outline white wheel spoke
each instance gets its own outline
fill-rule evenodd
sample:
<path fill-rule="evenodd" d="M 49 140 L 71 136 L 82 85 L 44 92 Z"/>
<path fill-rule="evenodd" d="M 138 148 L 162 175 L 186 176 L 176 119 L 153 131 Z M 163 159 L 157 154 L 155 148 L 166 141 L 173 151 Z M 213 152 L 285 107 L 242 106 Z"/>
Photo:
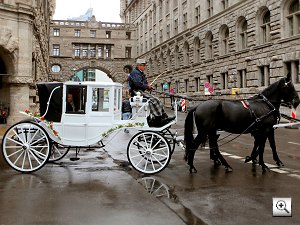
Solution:
<path fill-rule="evenodd" d="M 13 128 L 13 131 L 18 138 L 22 143 L 23 145 L 25 142 L 25 140 L 22 140 L 22 139 Z M 13 140 L 12 138 L 11 140 Z"/>
<path fill-rule="evenodd" d="M 154 171 L 155 171 L 155 167 L 153 162 L 152 157 L 150 158 L 153 170 Z"/>
<path fill-rule="evenodd" d="M 23 150 L 21 147 L 20 149 L 14 152 L 7 156 L 8 158 L 18 153 Z"/>
<path fill-rule="evenodd" d="M 7 139 L 17 144 L 22 146 L 24 144 L 22 143 L 8 137 Z"/>
<path fill-rule="evenodd" d="M 154 135 L 152 134 L 151 136 L 150 147 L 152 146 L 153 140 Z"/>
<path fill-rule="evenodd" d="M 135 166 L 137 167 L 144 159 L 143 157 Z"/>
<path fill-rule="evenodd" d="M 143 137 L 146 144 L 146 148 L 148 148 L 147 142 L 144 134 L 143 133 Z"/>
<path fill-rule="evenodd" d="M 45 139 L 45 136 L 41 137 L 41 138 L 37 140 L 30 144 L 33 145 L 41 140 Z"/>
<path fill-rule="evenodd" d="M 30 149 L 29 151 L 30 153 L 35 159 L 38 163 L 40 166 L 42 164 L 39 160 L 35 155 L 35 153 L 34 155 Z"/>
<path fill-rule="evenodd" d="M 23 150 L 21 153 L 14 162 L 13 164 L 16 164 L 17 162 L 23 154 L 24 152 Z"/>
<path fill-rule="evenodd" d="M 28 160 L 30 165 L 30 169 L 34 168 L 32 166 L 32 164 L 31 159 L 28 151 L 26 151 L 25 154 L 27 153 L 28 157 Z"/>
<path fill-rule="evenodd" d="M 138 145 L 140 146 L 145 150 L 146 150 L 148 149 L 137 140 Z"/>
<path fill-rule="evenodd" d="M 161 160 L 159 160 L 154 156 L 152 155 L 155 160 L 162 166 L 164 165 L 159 161 Z"/>
<path fill-rule="evenodd" d="M 156 144 L 151 148 L 154 149 L 162 140 L 161 138 L 160 140 L 156 142 Z"/>
<path fill-rule="evenodd" d="M 162 157 L 166 157 L 168 155 L 165 155 L 157 153 L 152 153 L 152 155 L 161 156 Z"/>
<path fill-rule="evenodd" d="M 148 164 L 148 158 L 146 158 L 146 162 L 144 168 L 145 172 Z"/>
<path fill-rule="evenodd" d="M 46 157 L 46 155 L 32 148 L 30 148 L 30 150 L 39 155 L 43 157 Z"/>
<path fill-rule="evenodd" d="M 58 147 L 54 146 L 53 145 L 54 150 L 53 148 L 53 154 L 54 152 L 53 157 L 54 158 L 55 151 L 56 153 L 57 151 L 60 157 L 62 154 L 59 149 Z"/>
<path fill-rule="evenodd" d="M 31 147 L 38 148 L 45 148 L 49 146 L 47 145 L 41 146 L 37 145 L 33 146 L 31 144 Z"/>
<path fill-rule="evenodd" d="M 37 129 L 34 134 L 31 138 L 29 142 L 28 140 L 28 143 L 32 143 L 31 142 L 34 138 L 38 132 L 40 130 Z"/>
<path fill-rule="evenodd" d="M 167 149 L 169 147 L 166 146 L 158 149 L 154 149 L 153 152 L 159 151 L 163 151 L 163 149 Z"/>
<path fill-rule="evenodd" d="M 26 156 L 26 154 L 27 156 L 26 151 L 24 151 L 24 155 L 22 165 L 22 169 L 24 169 L 24 167 Z"/>
<path fill-rule="evenodd" d="M 21 148 L 21 146 L 5 146 L 6 149 L 10 149 Z"/>
<path fill-rule="evenodd" d="M 132 158 L 141 157 L 143 157 L 144 154 L 140 154 L 136 155 L 130 157 Z"/>

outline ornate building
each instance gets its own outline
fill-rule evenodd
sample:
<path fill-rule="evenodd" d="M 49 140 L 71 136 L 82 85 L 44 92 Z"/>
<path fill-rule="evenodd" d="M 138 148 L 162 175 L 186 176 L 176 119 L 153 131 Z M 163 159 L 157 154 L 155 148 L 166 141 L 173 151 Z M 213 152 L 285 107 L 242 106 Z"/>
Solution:
<path fill-rule="evenodd" d="M 136 56 L 136 47 L 135 26 L 131 24 L 121 23 L 114 23 L 98 22 L 93 15 L 88 21 L 66 20 L 54 20 L 51 25 L 50 40 L 50 45 L 51 55 L 50 59 L 51 75 L 53 80 L 63 81 L 72 79 L 75 74 L 76 78 L 82 80 L 97 80 L 95 76 L 97 69 L 103 72 L 113 80 L 122 83 L 126 83 L 127 77 L 123 70 L 124 65 L 129 64 L 133 64 Z"/>
<path fill-rule="evenodd" d="M 167 84 L 178 93 L 200 96 L 204 95 L 204 83 L 209 82 L 214 88 L 214 94 L 230 97 L 232 87 L 239 88 L 239 92 L 246 96 L 251 95 L 290 72 L 297 91 L 300 91 L 299 61 L 300 55 L 300 13 L 299 0 L 120 0 L 122 22 L 133 24 L 137 27 L 136 42 L 137 57 L 147 58 L 148 64 L 148 75 L 153 79 L 165 70 L 167 72 L 156 81 L 157 89 L 162 88 L 162 84 Z"/>
<path fill-rule="evenodd" d="M 21 117 L 19 113 L 20 110 L 28 109 L 35 106 L 36 98 L 35 83 L 39 81 L 47 81 L 49 68 L 48 64 L 49 60 L 49 36 L 50 20 L 55 8 L 55 0 L 34 0 L 30 1 L 22 0 L 0 0 L 0 90 L 0 123 L 4 123 L 8 122 L 10 124 L 19 121 Z"/>

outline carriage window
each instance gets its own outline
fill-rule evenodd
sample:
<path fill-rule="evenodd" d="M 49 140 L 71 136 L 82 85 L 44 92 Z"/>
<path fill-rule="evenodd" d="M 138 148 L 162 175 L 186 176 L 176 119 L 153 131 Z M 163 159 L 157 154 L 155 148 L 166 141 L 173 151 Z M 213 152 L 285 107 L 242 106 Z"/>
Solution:
<path fill-rule="evenodd" d="M 105 112 L 109 112 L 109 105 L 110 107 L 109 100 L 109 92 L 110 92 L 109 88 L 93 88 L 92 91 L 92 111 Z"/>
<path fill-rule="evenodd" d="M 67 87 L 66 100 L 66 113 L 79 114 L 85 114 L 86 96 L 86 86 L 69 86 Z"/>

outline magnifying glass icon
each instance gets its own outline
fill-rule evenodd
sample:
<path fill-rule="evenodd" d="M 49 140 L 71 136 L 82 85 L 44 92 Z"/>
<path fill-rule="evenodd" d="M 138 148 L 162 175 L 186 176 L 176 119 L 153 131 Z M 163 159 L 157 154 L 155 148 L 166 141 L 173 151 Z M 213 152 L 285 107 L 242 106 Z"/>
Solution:
<path fill-rule="evenodd" d="M 276 203 L 276 207 L 277 209 L 282 211 L 283 210 L 287 212 L 289 214 L 290 213 L 286 208 L 286 202 L 282 200 L 280 200 Z"/>

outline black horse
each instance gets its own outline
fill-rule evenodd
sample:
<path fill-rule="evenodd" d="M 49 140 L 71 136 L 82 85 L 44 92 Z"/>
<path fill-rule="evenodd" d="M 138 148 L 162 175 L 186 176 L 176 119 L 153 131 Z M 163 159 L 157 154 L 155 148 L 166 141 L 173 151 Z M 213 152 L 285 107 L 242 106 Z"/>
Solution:
<path fill-rule="evenodd" d="M 250 133 L 253 135 L 258 146 L 259 158 L 259 165 L 261 165 L 264 172 L 266 171 L 267 167 L 264 163 L 263 156 L 266 139 L 273 130 L 273 126 L 277 121 L 279 114 L 279 108 L 282 101 L 286 104 L 294 107 L 295 109 L 300 103 L 299 97 L 291 81 L 290 74 L 286 78 L 282 78 L 265 89 L 259 94 L 252 97 L 247 100 L 249 108 L 237 100 L 208 100 L 190 110 L 186 118 L 185 122 L 184 141 L 185 139 L 186 149 L 185 160 L 187 160 L 190 167 L 190 172 L 197 172 L 197 171 L 193 164 L 195 152 L 200 144 L 204 144 L 208 138 L 211 151 L 211 158 L 216 162 L 220 161 L 225 167 L 226 171 L 231 171 L 232 169 L 219 151 L 217 142 L 219 136 L 217 132 L 218 129 L 237 134 Z M 194 117 L 198 133 L 194 140 L 193 131 Z"/>

